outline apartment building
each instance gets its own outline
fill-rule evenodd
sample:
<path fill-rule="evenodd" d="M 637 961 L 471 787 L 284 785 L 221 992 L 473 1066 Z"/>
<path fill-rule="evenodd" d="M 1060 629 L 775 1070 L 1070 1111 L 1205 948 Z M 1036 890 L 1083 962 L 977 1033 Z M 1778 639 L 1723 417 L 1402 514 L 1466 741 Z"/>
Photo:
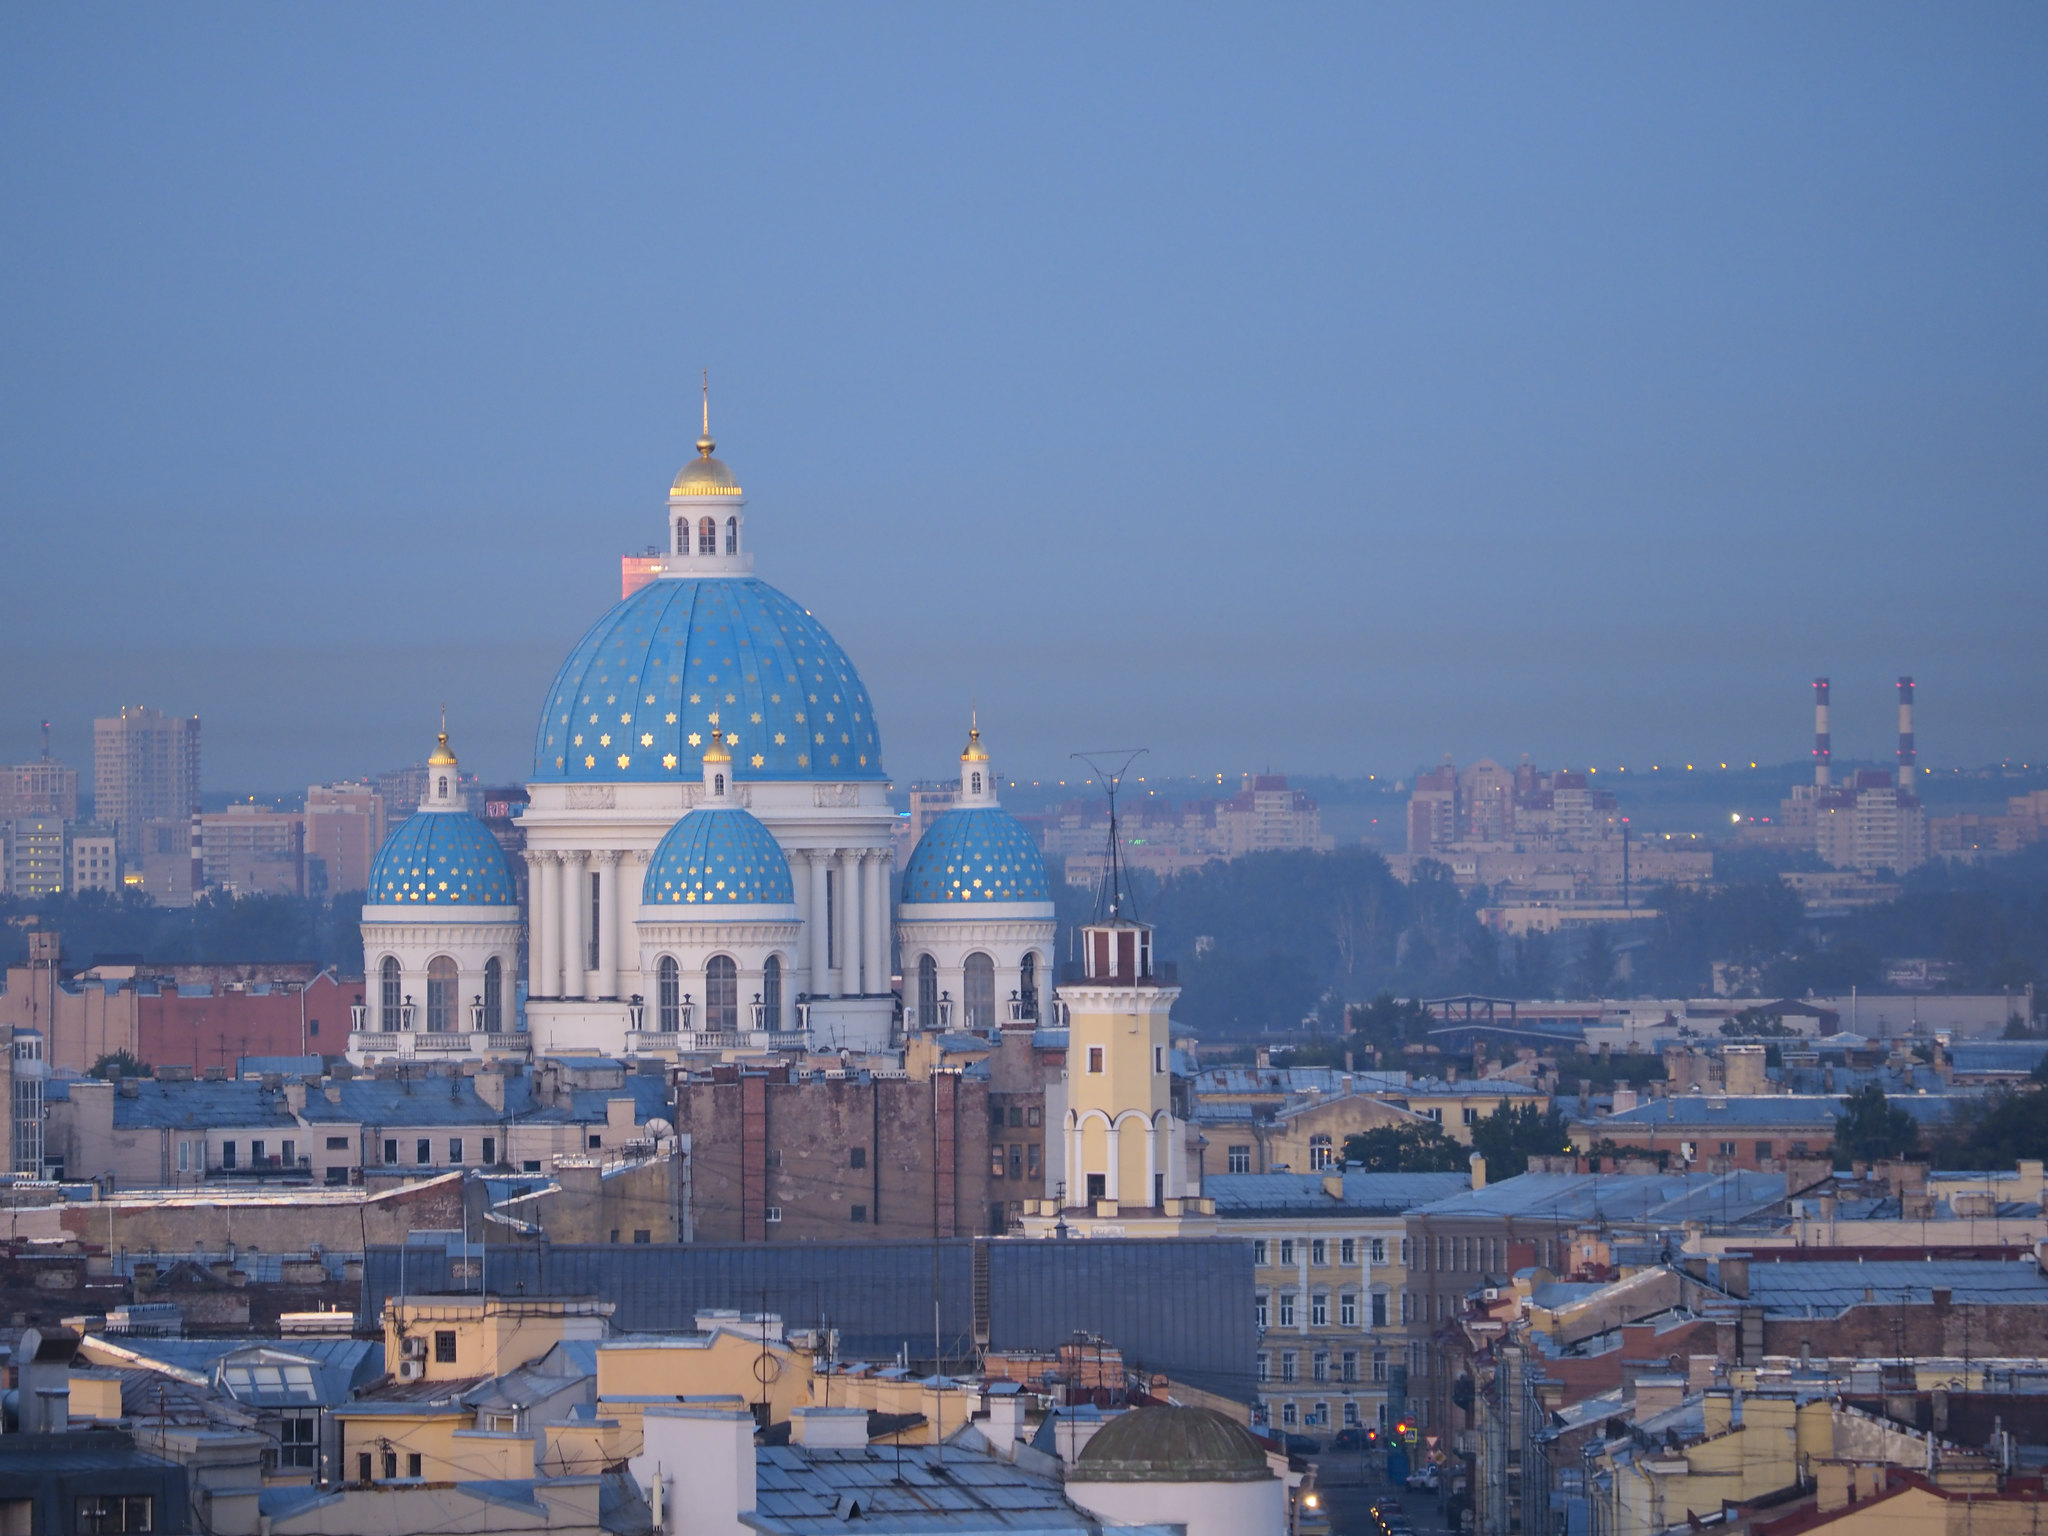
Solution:
<path fill-rule="evenodd" d="M 144 827 L 151 820 L 181 820 L 200 809 L 200 722 L 198 717 L 174 718 L 146 706 L 124 706 L 118 716 L 94 720 L 95 815 L 116 828 L 123 860 L 138 860 L 144 852 Z"/>

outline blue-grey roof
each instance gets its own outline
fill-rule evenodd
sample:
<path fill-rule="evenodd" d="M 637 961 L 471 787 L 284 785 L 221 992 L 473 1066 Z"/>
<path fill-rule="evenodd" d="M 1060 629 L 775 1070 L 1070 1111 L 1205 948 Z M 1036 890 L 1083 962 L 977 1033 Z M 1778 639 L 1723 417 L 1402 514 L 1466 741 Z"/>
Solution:
<path fill-rule="evenodd" d="M 1946 1049 L 1948 1058 L 1955 1071 L 1967 1073 L 2000 1073 L 2029 1074 L 2048 1057 L 2048 1040 L 2021 1040 L 2017 1041 L 1986 1041 L 1956 1042 Z"/>
<path fill-rule="evenodd" d="M 1651 1101 L 1588 1124 L 1604 1127 L 1668 1126 L 1708 1131 L 1718 1128 L 1752 1127 L 1756 1129 L 1825 1127 L 1832 1130 L 1835 1118 L 1844 1111 L 1844 1099 L 1838 1095 L 1705 1095 L 1688 1093 Z M 1948 1117 L 1953 1103 L 1953 1096 L 1912 1094 L 1889 1098 L 1889 1103 L 1908 1112 L 1923 1123 L 1938 1122 Z"/>
<path fill-rule="evenodd" d="M 1929 1303 L 1936 1288 L 1948 1290 L 1954 1303 L 2048 1304 L 2048 1280 L 2033 1259 L 2015 1260 L 1938 1259 L 1931 1261 L 1821 1262 L 1767 1262 L 1760 1256 L 1751 1260 L 1748 1275 L 1748 1299 L 1779 1315 L 1833 1316 L 1868 1299 L 1875 1303 Z"/>
<path fill-rule="evenodd" d="M 757 1530 L 780 1533 L 871 1531 L 879 1532 L 1088 1531 L 1099 1529 L 1097 1520 L 1068 1502 L 1058 1477 L 1038 1474 L 955 1442 L 946 1446 L 866 1446 L 841 1450 L 811 1450 L 797 1446 L 769 1446 L 756 1449 L 756 1507 L 748 1522 Z M 849 1524 L 841 1501 L 851 1499 L 861 1506 L 860 1520 Z"/>
<path fill-rule="evenodd" d="M 467 811 L 423 807 L 391 832 L 373 862 L 367 882 L 367 900 L 375 904 L 432 906 L 516 906 L 516 883 L 505 851 L 481 819 Z"/>
<path fill-rule="evenodd" d="M 615 605 L 584 635 L 555 678 L 536 734 L 533 778 L 548 782 L 666 782 L 695 777 L 704 738 L 715 727 L 740 739 L 732 747 L 735 780 L 878 780 L 885 777 L 872 705 L 852 662 L 810 611 L 764 581 L 749 578 L 657 579 Z"/>
<path fill-rule="evenodd" d="M 1033 837 L 1013 815 L 997 805 L 951 808 L 935 818 L 920 839 L 905 868 L 901 886 L 902 901 L 907 904 L 1049 903 L 1052 899 L 1045 861 Z"/>
<path fill-rule="evenodd" d="M 1409 1074 L 1401 1071 L 1360 1071 L 1347 1074 L 1337 1067 L 1264 1067 L 1220 1066 L 1203 1069 L 1195 1083 L 1197 1093 L 1234 1094 L 1296 1094 L 1313 1092 L 1329 1095 L 1345 1093 L 1347 1085 L 1355 1093 L 1397 1092 L 1409 1086 Z"/>
<path fill-rule="evenodd" d="M 322 1058 L 316 1055 L 304 1056 L 244 1056 L 237 1059 L 236 1078 L 270 1075 L 308 1077 L 319 1077 L 325 1068 Z"/>
<path fill-rule="evenodd" d="M 1773 1210 L 1785 1200 L 1785 1176 L 1774 1173 L 1733 1172 L 1729 1173 L 1607 1174 L 1527 1174 L 1456 1195 L 1421 1208 L 1431 1217 L 1489 1216 L 1534 1217 L 1549 1221 L 1598 1220 L 1676 1225 L 1691 1217 L 1733 1223 Z"/>
<path fill-rule="evenodd" d="M 679 918 L 727 919 L 735 915 L 720 909 L 735 906 L 787 906 L 796 899 L 788 859 L 772 833 L 752 813 L 736 804 L 699 805 L 680 818 L 662 838 L 651 857 L 642 883 L 642 906 L 662 908 L 663 921 Z"/>
<path fill-rule="evenodd" d="M 338 1102 L 332 1102 L 320 1088 L 309 1089 L 302 1114 L 307 1123 L 349 1123 L 370 1126 L 463 1126 L 502 1123 L 515 1113 L 515 1104 L 522 1089 L 530 1106 L 530 1085 L 526 1079 L 506 1079 L 506 1111 L 500 1111 L 478 1095 L 473 1077 L 461 1076 L 412 1080 L 359 1079 L 333 1080 L 328 1086 L 338 1090 Z"/>
<path fill-rule="evenodd" d="M 116 1130 L 150 1129 L 205 1130 L 237 1128 L 292 1129 L 297 1123 L 280 1091 L 265 1089 L 260 1082 L 195 1080 L 167 1082 L 154 1079 L 125 1080 L 112 1097 L 112 1120 Z"/>
<path fill-rule="evenodd" d="M 1205 1177 L 1202 1192 L 1215 1200 L 1219 1217 L 1247 1217 L 1269 1214 L 1346 1216 L 1404 1213 L 1471 1188 L 1468 1173 L 1383 1173 L 1348 1171 L 1343 1174 L 1343 1199 L 1334 1198 L 1325 1188 L 1323 1173 L 1222 1174 Z"/>

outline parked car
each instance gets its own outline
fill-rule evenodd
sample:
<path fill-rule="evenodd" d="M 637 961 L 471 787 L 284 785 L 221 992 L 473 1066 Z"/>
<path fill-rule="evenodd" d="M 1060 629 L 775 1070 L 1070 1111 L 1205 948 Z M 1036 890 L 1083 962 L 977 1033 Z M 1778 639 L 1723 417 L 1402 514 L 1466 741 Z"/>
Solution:
<path fill-rule="evenodd" d="M 1406 1481 L 1407 1488 L 1413 1491 L 1437 1492 L 1439 1486 L 1439 1476 L 1436 1466 L 1430 1465 L 1421 1468 L 1410 1474 Z"/>
<path fill-rule="evenodd" d="M 1339 1432 L 1333 1439 L 1329 1448 L 1333 1452 L 1363 1452 L 1366 1448 L 1365 1431 L 1358 1428 L 1348 1428 Z"/>

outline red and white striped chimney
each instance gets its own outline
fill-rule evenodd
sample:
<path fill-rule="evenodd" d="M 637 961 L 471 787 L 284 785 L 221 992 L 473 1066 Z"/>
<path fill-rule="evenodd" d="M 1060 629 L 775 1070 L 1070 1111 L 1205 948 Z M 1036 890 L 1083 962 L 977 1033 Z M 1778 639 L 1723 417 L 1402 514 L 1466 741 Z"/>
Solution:
<path fill-rule="evenodd" d="M 1916 757 L 1913 714 L 1914 704 L 1914 680 L 1910 677 L 1901 677 L 1897 682 L 1899 718 L 1898 785 L 1902 793 L 1910 794 L 1915 791 Z"/>
<path fill-rule="evenodd" d="M 1815 717 L 1815 744 L 1813 750 L 1816 786 L 1825 790 L 1831 784 L 1831 742 L 1829 712 L 1829 678 L 1822 677 L 1814 679 Z"/>

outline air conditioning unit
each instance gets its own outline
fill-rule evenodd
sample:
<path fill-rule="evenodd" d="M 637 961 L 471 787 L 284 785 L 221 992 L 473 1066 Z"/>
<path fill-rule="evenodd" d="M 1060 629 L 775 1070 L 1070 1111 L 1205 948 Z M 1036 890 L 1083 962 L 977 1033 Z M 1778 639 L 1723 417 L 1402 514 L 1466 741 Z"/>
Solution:
<path fill-rule="evenodd" d="M 411 1382 L 423 1380 L 425 1375 L 425 1360 L 408 1358 L 400 1360 L 397 1375 L 398 1379 L 403 1382 Z"/>
<path fill-rule="evenodd" d="M 408 1336 L 401 1341 L 401 1355 L 407 1359 L 425 1360 L 426 1351 L 426 1339 L 420 1336 Z"/>
<path fill-rule="evenodd" d="M 1501 1289 L 1497 1287 L 1485 1287 L 1483 1294 L 1485 1300 L 1489 1302 L 1498 1301 L 1501 1297 Z"/>

